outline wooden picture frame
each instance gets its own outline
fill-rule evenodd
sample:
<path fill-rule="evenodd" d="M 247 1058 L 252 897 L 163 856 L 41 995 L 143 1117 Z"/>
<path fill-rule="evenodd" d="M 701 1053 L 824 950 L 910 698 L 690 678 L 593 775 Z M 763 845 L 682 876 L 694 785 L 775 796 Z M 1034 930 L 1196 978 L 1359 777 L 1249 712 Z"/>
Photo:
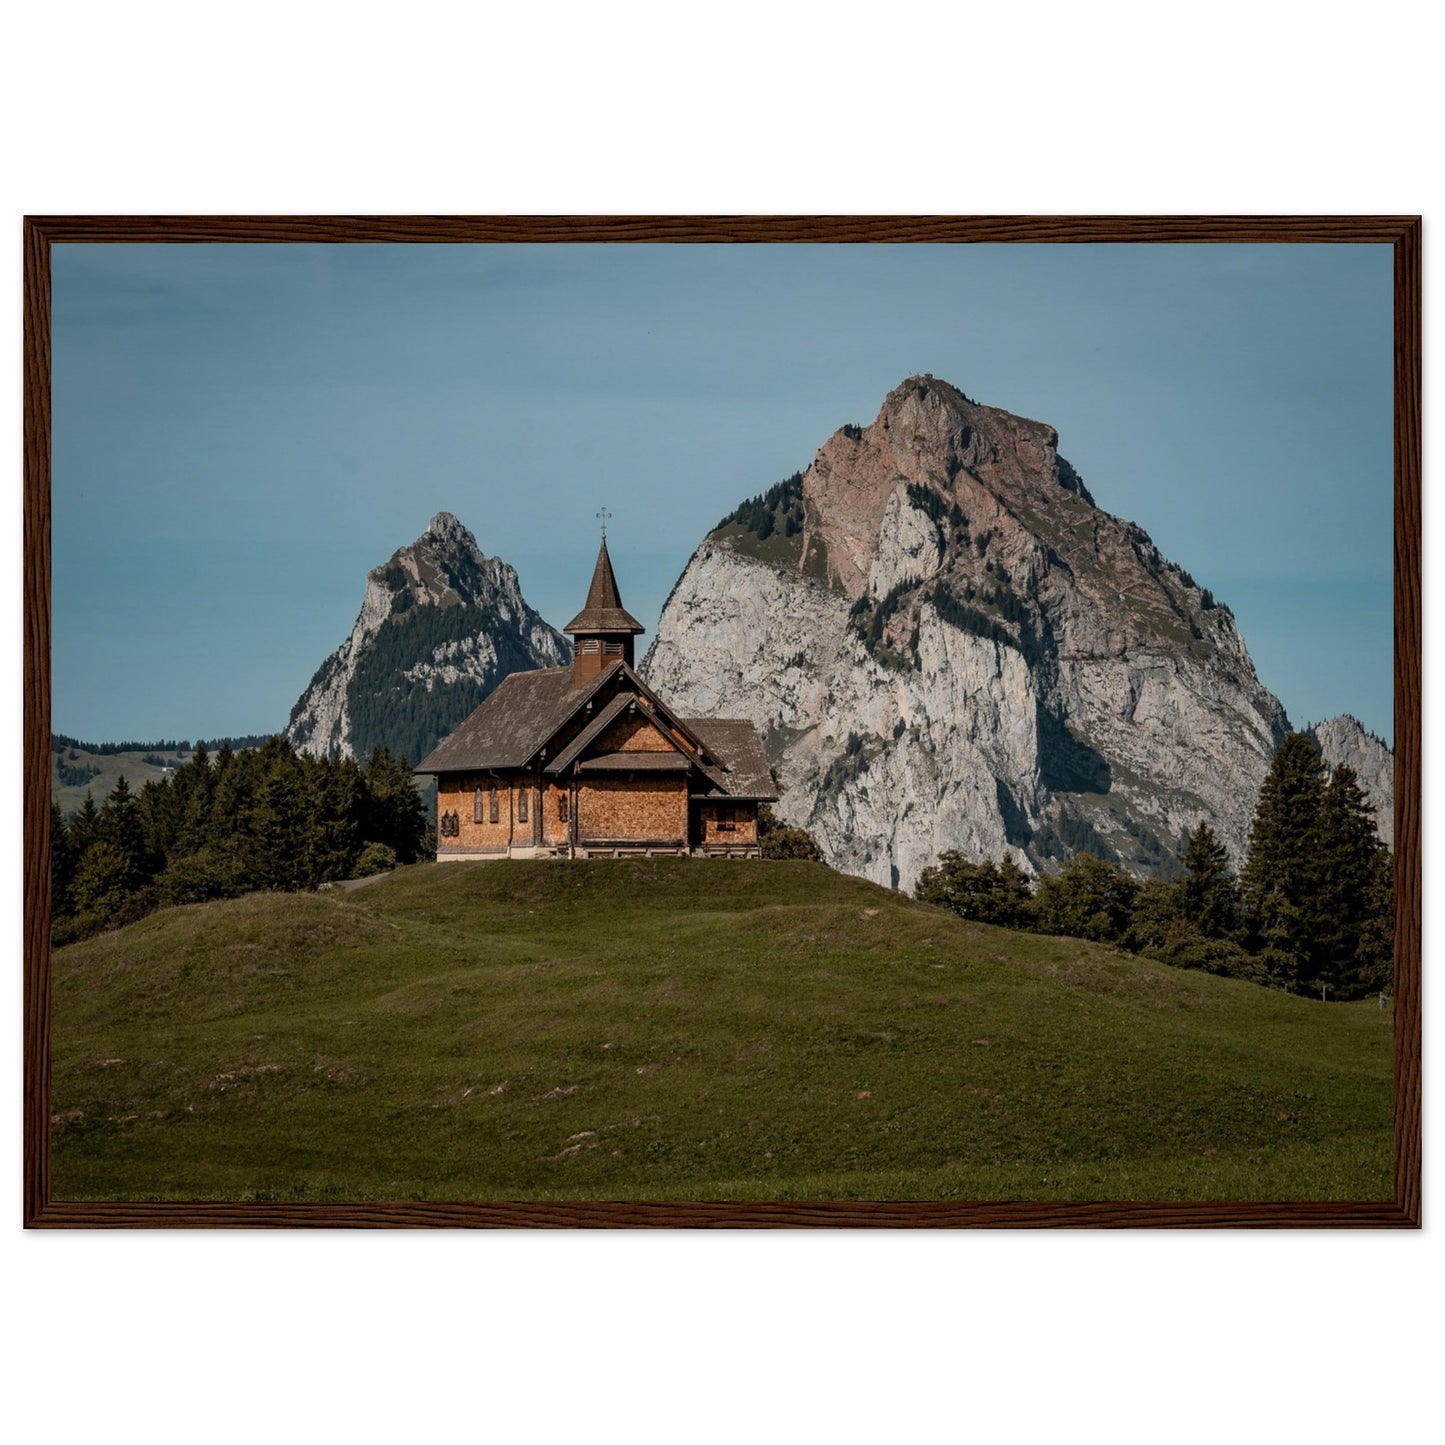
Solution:
<path fill-rule="evenodd" d="M 1422 345 L 1421 222 L 1418 217 L 512 217 L 31 217 L 24 227 L 24 1139 L 23 1216 L 26 1227 L 352 1227 L 356 1226 L 729 1227 L 1040 1227 L 1419 1227 L 1422 1215 L 1421 809 L 1421 609 Z M 1099 243 L 1374 243 L 1393 247 L 1394 324 L 1395 982 L 1393 1198 L 1388 1202 L 817 1203 L 68 1203 L 52 1199 L 50 1183 L 50 629 L 51 247 L 57 243 L 384 242 L 562 242 Z"/>

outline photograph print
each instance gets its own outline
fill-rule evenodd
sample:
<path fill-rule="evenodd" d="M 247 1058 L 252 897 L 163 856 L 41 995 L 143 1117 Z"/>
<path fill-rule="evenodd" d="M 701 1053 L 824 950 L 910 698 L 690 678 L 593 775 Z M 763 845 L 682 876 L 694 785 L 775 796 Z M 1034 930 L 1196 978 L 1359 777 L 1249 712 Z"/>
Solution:
<path fill-rule="evenodd" d="M 48 596 L 29 596 L 29 735 L 41 798 L 29 817 L 30 1222 L 645 1223 L 1418 1222 L 1418 1159 L 1402 1167 L 1401 1062 L 1418 1048 L 1418 753 L 1396 789 L 1396 711 L 1418 750 L 1418 620 L 1413 693 L 1397 690 L 1398 351 L 1401 223 L 1299 236 L 1136 240 L 1105 223 L 1063 245 L 1041 224 L 992 241 L 956 224 L 907 241 L 781 226 L 752 245 L 701 221 L 679 242 L 556 223 L 529 240 L 319 223 L 290 240 L 240 221 L 212 235 L 71 221 L 49 227 L 31 272 L 31 425 L 30 556 L 48 559 Z"/>

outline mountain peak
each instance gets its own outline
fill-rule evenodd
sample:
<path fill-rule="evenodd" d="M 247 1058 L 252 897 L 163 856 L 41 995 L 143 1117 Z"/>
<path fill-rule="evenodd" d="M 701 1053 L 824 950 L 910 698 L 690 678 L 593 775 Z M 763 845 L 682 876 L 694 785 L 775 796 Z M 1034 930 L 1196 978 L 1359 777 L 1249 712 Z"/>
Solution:
<path fill-rule="evenodd" d="M 418 540 L 418 544 L 427 540 L 453 545 L 458 545 L 479 551 L 474 534 L 454 515 L 442 510 L 433 516 L 425 533 Z"/>
<path fill-rule="evenodd" d="M 1180 839 L 1204 817 L 1239 860 L 1246 845 L 1254 798 L 1288 722 L 1278 701 L 1262 687 L 1228 609 L 1159 552 L 1142 528 L 1100 510 L 1059 448 L 1056 428 L 974 400 L 946 380 L 919 373 L 892 388 L 871 424 L 843 426 L 822 444 L 809 466 L 738 507 L 709 534 L 666 604 L 642 671 L 649 681 L 699 714 L 725 704 L 762 728 L 785 792 L 778 816 L 813 829 L 834 865 L 908 887 L 942 850 L 962 847 L 978 858 L 1006 853 L 1042 871 L 1084 848 L 1146 873 L 1166 873 Z"/>
<path fill-rule="evenodd" d="M 426 753 L 511 672 L 564 664 L 571 655 L 567 642 L 525 602 L 514 569 L 500 558 L 484 558 L 471 531 L 453 514 L 439 511 L 416 542 L 398 547 L 387 562 L 369 570 L 362 607 L 350 635 L 321 667 L 293 709 L 286 733 L 296 747 L 315 754 L 367 755 L 378 744 L 416 760 Z"/>

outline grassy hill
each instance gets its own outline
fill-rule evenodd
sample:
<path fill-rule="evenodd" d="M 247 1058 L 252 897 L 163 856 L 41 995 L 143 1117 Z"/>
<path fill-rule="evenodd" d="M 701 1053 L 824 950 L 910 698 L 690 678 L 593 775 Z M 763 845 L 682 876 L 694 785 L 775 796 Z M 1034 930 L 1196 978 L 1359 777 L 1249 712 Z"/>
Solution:
<path fill-rule="evenodd" d="M 99 807 L 123 776 L 133 791 L 137 792 L 149 781 L 161 781 L 166 775 L 164 767 L 145 761 L 147 756 L 162 757 L 172 770 L 190 759 L 190 752 L 178 753 L 171 751 L 160 753 L 145 749 L 115 753 L 94 753 L 81 747 L 66 747 L 51 753 L 51 795 L 67 818 L 83 804 L 88 791 Z M 91 774 L 79 783 L 65 783 L 60 768 L 75 769 L 74 776 L 84 773 Z"/>
<path fill-rule="evenodd" d="M 53 1186 L 56 1199 L 1390 1199 L 1391 1019 L 1372 1004 L 1328 1005 L 1118 954 L 1107 948 L 973 925 L 817 864 L 665 860 L 419 865 L 355 892 L 264 896 L 170 910 L 56 953 L 53 974 Z"/>

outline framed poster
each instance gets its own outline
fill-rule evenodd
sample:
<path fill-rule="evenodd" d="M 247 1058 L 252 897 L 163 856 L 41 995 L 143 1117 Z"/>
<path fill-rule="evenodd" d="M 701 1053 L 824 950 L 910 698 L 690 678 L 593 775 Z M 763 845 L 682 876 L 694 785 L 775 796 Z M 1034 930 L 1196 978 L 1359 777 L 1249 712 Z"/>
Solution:
<path fill-rule="evenodd" d="M 33 1225 L 1418 1225 L 1420 1218 L 1420 225 L 1414 218 L 901 218 L 33 218 L 26 245 L 26 1222 Z M 437 792 L 417 803 L 405 758 Z"/>

